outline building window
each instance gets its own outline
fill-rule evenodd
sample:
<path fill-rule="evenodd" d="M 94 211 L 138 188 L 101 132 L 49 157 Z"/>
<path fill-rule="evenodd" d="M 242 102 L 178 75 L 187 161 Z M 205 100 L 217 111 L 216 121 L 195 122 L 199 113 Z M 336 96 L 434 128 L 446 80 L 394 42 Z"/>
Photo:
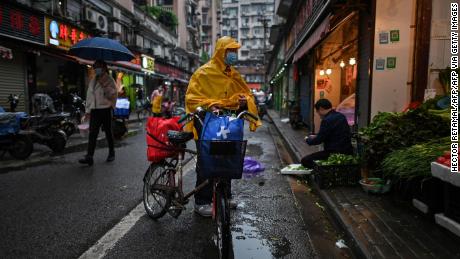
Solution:
<path fill-rule="evenodd" d="M 249 53 L 249 51 L 241 51 L 242 58 L 243 57 L 247 57 Z"/>

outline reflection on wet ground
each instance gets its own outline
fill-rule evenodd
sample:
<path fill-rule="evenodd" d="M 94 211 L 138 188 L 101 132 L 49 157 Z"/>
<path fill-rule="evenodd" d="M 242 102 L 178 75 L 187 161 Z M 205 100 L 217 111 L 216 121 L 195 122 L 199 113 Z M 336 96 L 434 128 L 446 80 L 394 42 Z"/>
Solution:
<path fill-rule="evenodd" d="M 260 229 L 256 226 L 259 224 L 263 224 L 263 221 L 257 217 L 252 213 L 244 213 L 239 215 L 238 216 L 238 220 L 232 226 L 232 236 L 233 252 L 234 258 L 251 258 L 255 259 L 270 258 L 280 258 L 291 253 L 289 240 L 285 237 L 280 239 L 275 237 L 268 239 L 263 237 Z M 244 202 L 243 205 L 237 208 L 244 208 Z"/>

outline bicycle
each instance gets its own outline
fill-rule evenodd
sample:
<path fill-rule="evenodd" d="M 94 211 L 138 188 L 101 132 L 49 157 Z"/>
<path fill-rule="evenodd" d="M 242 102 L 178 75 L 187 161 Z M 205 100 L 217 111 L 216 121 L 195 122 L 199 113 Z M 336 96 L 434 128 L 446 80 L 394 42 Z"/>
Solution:
<path fill-rule="evenodd" d="M 155 220 L 162 217 L 167 213 L 176 219 L 185 209 L 185 205 L 189 202 L 189 198 L 209 184 L 213 184 L 213 200 L 212 204 L 213 218 L 216 222 L 216 226 L 217 242 L 220 258 L 227 258 L 232 251 L 231 246 L 229 194 L 228 183 L 230 178 L 222 175 L 229 174 L 222 168 L 217 169 L 222 174 L 212 178 L 209 178 L 204 182 L 188 193 L 184 193 L 182 187 L 183 168 L 184 164 L 194 158 L 202 150 L 206 150 L 199 157 L 198 163 L 202 166 L 203 157 L 228 157 L 233 156 L 239 159 L 237 167 L 240 167 L 239 178 L 241 178 L 243 163 L 247 141 L 243 140 L 239 141 L 234 141 L 216 140 L 208 141 L 204 140 L 198 141 L 199 145 L 198 151 L 190 150 L 185 147 L 187 142 L 193 139 L 193 133 L 189 132 L 173 131 L 168 131 L 168 137 L 171 145 L 164 144 L 164 149 L 176 150 L 176 155 L 159 163 L 152 163 L 147 170 L 144 179 L 143 198 L 144 206 L 148 215 Z M 203 121 L 197 113 L 191 113 L 184 116 L 179 122 L 187 121 L 184 125 L 195 119 L 203 126 Z M 246 116 L 251 118 L 257 120 L 256 116 L 244 110 L 237 116 L 238 120 L 242 118 L 247 120 Z M 184 162 L 185 153 L 193 155 Z M 154 200 L 148 200 L 151 195 Z"/>
<path fill-rule="evenodd" d="M 137 100 L 136 103 L 136 110 L 138 121 L 141 122 L 149 116 L 152 116 L 151 105 L 149 99 L 147 98 L 148 99 L 141 100 Z"/>

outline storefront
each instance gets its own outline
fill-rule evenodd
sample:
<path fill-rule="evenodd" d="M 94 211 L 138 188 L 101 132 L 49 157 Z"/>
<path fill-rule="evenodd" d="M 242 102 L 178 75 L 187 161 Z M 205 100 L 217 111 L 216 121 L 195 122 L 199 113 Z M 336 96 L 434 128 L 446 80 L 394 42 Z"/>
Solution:
<path fill-rule="evenodd" d="M 357 42 L 358 38 L 358 25 L 359 20 L 357 14 L 351 14 L 330 32 L 313 51 L 315 57 L 314 68 L 314 79 L 313 104 L 320 99 L 325 98 L 331 101 L 333 108 L 342 113 L 346 116 L 350 126 L 355 125 L 355 97 L 357 81 L 357 66 L 358 46 Z M 318 114 L 314 113 L 314 120 L 315 130 L 319 130 L 320 118 Z"/>
<path fill-rule="evenodd" d="M 75 93 L 80 96 L 85 97 L 88 80 L 88 68 L 85 64 L 81 63 L 74 57 L 67 54 L 70 48 L 79 41 L 89 37 L 86 32 L 72 25 L 62 22 L 51 17 L 45 17 L 45 48 L 40 49 L 30 60 L 29 69 L 35 79 L 29 83 L 29 95 L 30 99 L 35 93 L 47 93 L 54 99 L 60 99 L 63 105 L 67 104 L 70 99 L 68 94 Z M 54 107 L 60 109 L 64 107 Z"/>
<path fill-rule="evenodd" d="M 155 70 L 156 74 L 164 77 L 162 85 L 164 90 L 164 97 L 176 103 L 180 106 L 184 106 L 185 95 L 187 88 L 190 76 L 189 74 L 179 68 L 164 64 L 157 63 L 155 66 Z"/>
<path fill-rule="evenodd" d="M 16 111 L 26 111 L 28 108 L 28 97 L 27 85 L 28 81 L 33 80 L 33 76 L 28 74 L 28 57 L 35 47 L 44 46 L 44 20 L 43 15 L 36 14 L 30 11 L 22 9 L 9 4 L 1 3 L 0 8 L 0 36 L 1 43 L 0 46 L 0 107 L 9 108 L 8 97 L 11 94 L 17 94 L 20 99 Z"/>

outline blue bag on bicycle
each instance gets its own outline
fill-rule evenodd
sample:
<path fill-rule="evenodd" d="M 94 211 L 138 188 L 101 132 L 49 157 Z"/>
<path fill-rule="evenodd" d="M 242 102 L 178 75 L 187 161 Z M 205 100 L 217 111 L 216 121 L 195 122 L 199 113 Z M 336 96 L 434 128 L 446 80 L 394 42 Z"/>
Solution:
<path fill-rule="evenodd" d="M 207 113 L 205 118 L 200 140 L 199 139 L 197 149 L 199 153 L 198 160 L 198 165 L 202 173 L 205 178 L 222 177 L 233 179 L 240 179 L 242 176 L 243 163 L 247 141 L 243 141 L 244 124 L 242 119 L 238 119 L 228 116 L 217 116 L 211 113 Z"/>
<path fill-rule="evenodd" d="M 203 128 L 201 134 L 201 140 L 243 140 L 244 124 L 242 119 L 238 119 L 234 117 L 228 116 L 217 116 L 214 114 L 208 112 L 205 118 Z"/>

